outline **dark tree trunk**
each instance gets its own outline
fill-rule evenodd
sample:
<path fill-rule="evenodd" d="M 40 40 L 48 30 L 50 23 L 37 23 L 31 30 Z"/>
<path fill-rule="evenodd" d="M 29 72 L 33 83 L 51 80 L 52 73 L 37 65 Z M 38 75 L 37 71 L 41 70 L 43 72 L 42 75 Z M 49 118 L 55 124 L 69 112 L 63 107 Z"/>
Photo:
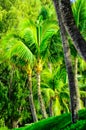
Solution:
<path fill-rule="evenodd" d="M 50 101 L 49 110 L 50 116 L 53 116 L 53 97 L 50 97 Z"/>
<path fill-rule="evenodd" d="M 10 100 L 12 100 L 13 91 L 13 87 L 12 89 L 13 85 L 12 87 L 14 73 L 14 68 L 12 66 L 12 69 L 10 73 L 10 79 L 9 86 L 9 90 L 8 95 Z"/>
<path fill-rule="evenodd" d="M 84 105 L 86 108 L 86 98 L 84 98 Z"/>
<path fill-rule="evenodd" d="M 66 28 L 74 43 L 75 48 L 76 48 L 79 53 L 83 58 L 86 62 L 86 41 L 85 41 L 80 33 L 80 32 L 75 23 L 74 18 L 72 12 L 70 1 L 71 0 L 58 0 L 56 1 L 60 1 L 60 7 L 62 15 L 63 23 Z"/>
<path fill-rule="evenodd" d="M 68 74 L 68 80 L 69 84 L 70 96 L 71 106 L 72 118 L 72 122 L 75 123 L 77 121 L 78 117 L 78 112 L 77 107 L 78 103 L 77 102 L 77 98 L 76 93 L 77 93 L 75 81 L 74 73 L 72 68 L 72 64 L 70 50 L 66 35 L 66 31 L 64 26 L 62 20 L 61 12 L 59 6 L 60 8 L 59 3 L 59 1 L 57 0 L 53 0 L 54 2 L 54 3 L 56 10 L 58 18 L 59 24 L 61 30 L 61 34 L 63 46 L 65 60 L 67 72 Z"/>
<path fill-rule="evenodd" d="M 30 107 L 33 119 L 34 122 L 38 121 L 35 107 L 33 98 L 32 85 L 31 74 L 29 73 L 28 79 L 28 83 L 29 95 L 29 99 Z"/>

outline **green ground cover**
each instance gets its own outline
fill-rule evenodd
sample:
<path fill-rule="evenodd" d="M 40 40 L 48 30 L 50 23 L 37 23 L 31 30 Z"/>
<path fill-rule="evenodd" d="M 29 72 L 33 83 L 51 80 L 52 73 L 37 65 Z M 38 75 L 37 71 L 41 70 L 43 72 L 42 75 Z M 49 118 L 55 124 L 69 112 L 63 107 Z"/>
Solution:
<path fill-rule="evenodd" d="M 72 124 L 71 122 L 71 118 L 70 114 L 64 114 L 60 116 L 54 117 L 53 117 L 40 121 L 39 122 L 28 125 L 27 126 L 16 129 L 13 130 L 86 130 L 86 110 L 80 110 L 79 113 L 79 121 L 76 122 L 78 123 Z"/>

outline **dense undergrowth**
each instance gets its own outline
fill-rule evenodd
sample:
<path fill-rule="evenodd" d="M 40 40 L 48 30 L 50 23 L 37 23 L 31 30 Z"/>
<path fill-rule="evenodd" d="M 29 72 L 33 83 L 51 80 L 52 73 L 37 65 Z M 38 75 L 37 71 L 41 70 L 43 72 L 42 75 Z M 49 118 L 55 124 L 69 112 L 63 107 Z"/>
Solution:
<path fill-rule="evenodd" d="M 86 130 L 86 109 L 82 110 L 80 110 L 79 113 L 79 120 L 74 124 L 72 124 L 71 119 L 71 118 L 70 114 L 64 114 L 60 116 L 48 118 L 49 119 L 45 119 L 36 123 L 33 123 L 24 127 L 12 129 L 15 130 Z M 6 129 L 0 129 L 1 130 L 8 130 Z"/>
<path fill-rule="evenodd" d="M 76 122 L 78 123 L 72 124 L 71 119 L 71 118 L 70 114 L 64 114 L 60 116 L 54 117 L 49 118 L 38 122 L 36 123 L 32 123 L 34 124 L 30 125 L 17 129 L 13 129 L 16 130 L 86 130 L 86 110 L 83 110 L 79 111 L 79 121 Z"/>

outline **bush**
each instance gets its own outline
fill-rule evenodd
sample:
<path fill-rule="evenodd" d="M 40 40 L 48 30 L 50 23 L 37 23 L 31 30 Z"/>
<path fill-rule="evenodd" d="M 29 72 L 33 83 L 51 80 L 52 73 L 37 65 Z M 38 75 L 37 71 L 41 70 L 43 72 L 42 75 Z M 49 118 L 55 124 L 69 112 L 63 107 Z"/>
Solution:
<path fill-rule="evenodd" d="M 86 128 L 86 120 L 83 120 L 79 121 L 75 124 L 73 124 L 70 126 L 64 129 L 65 130 L 85 130 Z"/>

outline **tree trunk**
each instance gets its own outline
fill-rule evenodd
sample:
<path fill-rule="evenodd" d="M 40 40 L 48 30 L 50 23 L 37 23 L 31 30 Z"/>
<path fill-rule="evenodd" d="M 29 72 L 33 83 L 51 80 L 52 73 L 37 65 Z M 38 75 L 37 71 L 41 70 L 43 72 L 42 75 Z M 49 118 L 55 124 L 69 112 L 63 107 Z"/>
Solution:
<path fill-rule="evenodd" d="M 46 110 L 45 107 L 41 93 L 40 84 L 40 73 L 37 73 L 37 81 L 38 93 L 38 97 L 41 111 L 43 118 L 47 118 Z"/>
<path fill-rule="evenodd" d="M 63 24 L 64 24 L 66 28 L 74 43 L 75 48 L 76 48 L 79 53 L 83 58 L 86 62 L 86 41 L 85 41 L 80 33 L 80 32 L 75 23 L 74 18 L 72 12 L 70 1 L 71 0 L 54 0 L 56 3 L 56 1 L 60 1 L 60 7 L 62 15 Z"/>
<path fill-rule="evenodd" d="M 86 108 L 86 98 L 84 98 L 84 105 Z"/>
<path fill-rule="evenodd" d="M 51 95 L 50 100 L 49 104 L 50 102 L 49 107 L 49 111 L 50 117 L 54 115 L 53 112 L 53 97 Z M 48 67 L 51 74 L 52 72 L 52 66 L 50 62 L 48 62 Z"/>
<path fill-rule="evenodd" d="M 78 63 L 78 58 L 76 56 L 74 66 L 75 66 L 74 70 L 75 82 L 76 86 L 76 90 L 77 94 L 76 92 L 77 100 L 77 109 L 78 111 L 81 107 L 80 106 L 80 95 L 78 85 L 77 75 L 78 69 L 78 65 L 77 67 Z"/>
<path fill-rule="evenodd" d="M 49 110 L 50 116 L 53 116 L 53 106 L 52 108 L 53 104 L 53 99 L 54 98 L 50 97 L 50 103 Z"/>
<path fill-rule="evenodd" d="M 52 73 L 52 65 L 49 61 L 48 64 L 48 65 L 50 73 Z"/>
<path fill-rule="evenodd" d="M 13 120 L 12 123 L 12 128 L 18 128 L 18 124 L 17 121 Z"/>
<path fill-rule="evenodd" d="M 28 79 L 29 87 L 28 85 L 29 91 L 29 99 L 30 107 L 33 119 L 34 122 L 38 121 L 35 107 L 34 103 L 33 98 L 32 86 L 31 73 L 29 73 Z"/>
<path fill-rule="evenodd" d="M 69 84 L 70 96 L 71 106 L 72 118 L 72 122 L 75 123 L 77 121 L 78 117 L 78 112 L 77 107 L 78 103 L 77 102 L 77 98 L 76 93 L 77 93 L 75 81 L 74 73 L 72 68 L 72 64 L 70 52 L 69 46 L 66 35 L 66 31 L 64 26 L 62 20 L 61 12 L 59 6 L 59 1 L 57 0 L 53 0 L 54 2 L 54 3 L 58 17 L 59 25 L 61 30 L 61 34 L 63 46 L 65 60 L 67 72 L 68 74 L 68 80 Z"/>
<path fill-rule="evenodd" d="M 12 99 L 13 91 L 12 85 L 13 81 L 14 72 L 14 68 L 12 67 L 11 69 L 10 76 L 9 89 L 8 95 L 10 100 Z"/>

